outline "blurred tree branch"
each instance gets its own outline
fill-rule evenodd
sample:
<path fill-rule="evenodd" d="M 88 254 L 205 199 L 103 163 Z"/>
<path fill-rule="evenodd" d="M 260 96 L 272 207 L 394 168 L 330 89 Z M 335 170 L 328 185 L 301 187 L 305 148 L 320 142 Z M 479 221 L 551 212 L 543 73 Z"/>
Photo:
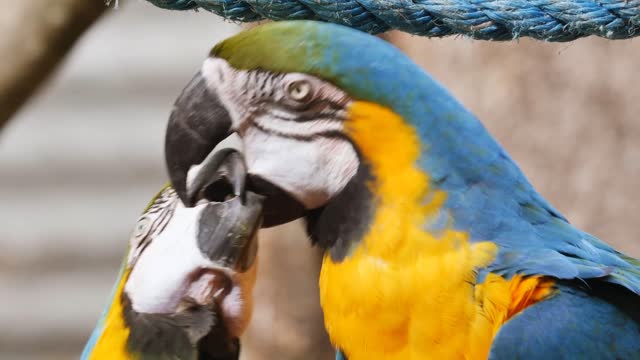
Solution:
<path fill-rule="evenodd" d="M 76 41 L 100 16 L 107 8 L 103 0 L 25 0 L 17 1 L 3 0 L 0 15 L 0 51 L 4 63 L 0 67 L 0 131 L 11 117 L 30 97 L 38 87 L 58 65 Z"/>

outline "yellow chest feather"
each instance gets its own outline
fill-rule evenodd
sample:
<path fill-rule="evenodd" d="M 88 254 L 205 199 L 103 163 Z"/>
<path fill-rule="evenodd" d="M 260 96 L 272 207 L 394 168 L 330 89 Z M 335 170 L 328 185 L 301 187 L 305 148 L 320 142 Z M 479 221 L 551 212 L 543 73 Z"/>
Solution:
<path fill-rule="evenodd" d="M 539 277 L 504 279 L 491 273 L 481 286 L 476 284 L 474 269 L 488 265 L 495 258 L 496 246 L 491 242 L 469 243 L 467 234 L 452 229 L 436 236 L 424 230 L 425 221 L 443 204 L 447 194 L 429 191 L 428 176 L 415 166 L 419 151 L 419 143 L 414 131 L 392 112 L 375 104 L 356 102 L 351 107 L 347 127 L 349 134 L 368 162 L 377 181 L 370 185 L 377 201 L 375 214 L 368 233 L 349 257 L 335 264 L 328 255 L 324 259 L 320 277 L 321 302 L 325 316 L 325 325 L 334 344 L 345 352 L 350 360 L 373 359 L 486 359 L 493 337 L 501 325 L 518 311 L 551 293 L 552 282 Z"/>
<path fill-rule="evenodd" d="M 103 321 L 103 331 L 87 359 L 92 360 L 104 360 L 108 359 L 115 360 L 132 360 L 138 357 L 130 353 L 126 350 L 126 345 L 129 334 L 129 330 L 125 323 L 123 315 L 123 307 L 121 301 L 121 297 L 128 274 L 128 270 L 120 274 L 120 280 L 116 287 L 111 305 Z"/>

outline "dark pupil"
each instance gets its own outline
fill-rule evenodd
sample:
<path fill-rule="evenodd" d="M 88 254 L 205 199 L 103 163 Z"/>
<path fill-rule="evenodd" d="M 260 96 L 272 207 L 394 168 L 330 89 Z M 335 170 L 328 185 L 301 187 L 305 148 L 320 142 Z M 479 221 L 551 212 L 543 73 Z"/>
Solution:
<path fill-rule="evenodd" d="M 218 202 L 224 202 L 228 197 L 233 196 L 233 187 L 225 177 L 222 177 L 209 185 L 204 189 L 203 193 L 203 197 L 209 201 Z"/>
<path fill-rule="evenodd" d="M 289 87 L 289 93 L 293 96 L 297 98 L 302 94 L 303 89 L 306 84 L 300 81 L 296 81 L 296 82 L 291 83 Z M 297 100 L 305 100 L 308 96 L 308 94 L 303 98 Z"/>

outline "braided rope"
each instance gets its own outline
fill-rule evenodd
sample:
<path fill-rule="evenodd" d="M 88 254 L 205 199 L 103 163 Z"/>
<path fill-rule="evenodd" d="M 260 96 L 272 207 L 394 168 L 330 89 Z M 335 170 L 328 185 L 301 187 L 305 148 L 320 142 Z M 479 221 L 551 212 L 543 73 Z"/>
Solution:
<path fill-rule="evenodd" d="M 640 0 L 440 0 L 146 0 L 159 7 L 174 10 L 205 9 L 232 21 L 251 22 L 266 19 L 274 20 L 313 19 L 341 24 L 374 34 L 396 29 L 413 34 L 431 37 L 440 37 L 458 34 L 481 40 L 512 40 L 523 36 L 548 41 L 569 41 L 582 37 L 593 35 L 610 39 L 625 39 L 640 35 Z"/>

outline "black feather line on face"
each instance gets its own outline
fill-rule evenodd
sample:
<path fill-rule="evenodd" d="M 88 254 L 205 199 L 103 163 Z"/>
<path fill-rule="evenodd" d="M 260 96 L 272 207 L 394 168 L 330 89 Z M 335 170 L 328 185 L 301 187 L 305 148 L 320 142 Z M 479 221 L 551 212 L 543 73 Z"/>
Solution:
<path fill-rule="evenodd" d="M 272 99 L 262 100 L 256 103 L 255 108 L 260 109 L 263 113 L 267 113 L 271 116 L 275 116 L 281 120 L 300 123 L 309 122 L 320 120 L 324 120 L 338 122 L 344 122 L 346 119 L 345 115 L 347 106 L 351 99 L 347 99 L 341 102 L 334 102 L 328 99 L 315 99 L 305 104 L 299 104 L 293 105 L 286 102 L 274 102 Z M 277 114 L 283 112 L 291 117 L 277 116 Z M 272 108 L 279 111 L 270 111 Z"/>
<path fill-rule="evenodd" d="M 125 323 L 130 330 L 127 342 L 127 348 L 130 353 L 139 354 L 141 360 L 176 359 L 223 360 L 238 359 L 240 347 L 238 338 L 231 338 L 219 312 L 217 305 L 203 306 L 187 301 L 183 301 L 182 310 L 172 314 L 157 314 L 139 313 L 133 310 L 128 296 L 124 292 L 121 298 Z"/>
<path fill-rule="evenodd" d="M 361 160 L 357 173 L 339 194 L 332 198 L 326 206 L 308 212 L 305 218 L 307 223 L 307 231 L 313 243 L 323 248 L 328 249 L 333 261 L 339 262 L 348 256 L 358 243 L 360 243 L 368 231 L 374 215 L 375 204 L 374 197 L 367 184 L 371 182 L 373 178 L 368 165 Z"/>
<path fill-rule="evenodd" d="M 333 130 L 319 132 L 309 135 L 291 134 L 287 134 L 279 131 L 268 129 L 254 121 L 250 119 L 250 126 L 251 126 L 264 133 L 281 137 L 283 138 L 292 139 L 299 141 L 309 142 L 319 138 L 337 138 L 349 141 L 347 135 L 342 132 Z"/>
<path fill-rule="evenodd" d="M 178 199 L 177 195 L 172 187 L 167 187 L 158 193 L 147 208 L 140 217 L 136 226 L 137 227 L 141 219 L 145 218 L 151 221 L 149 228 L 143 236 L 139 237 L 134 233 L 130 239 L 131 251 L 133 257 L 130 266 L 135 262 L 150 244 L 152 240 L 158 236 L 165 228 L 173 216 Z"/>

